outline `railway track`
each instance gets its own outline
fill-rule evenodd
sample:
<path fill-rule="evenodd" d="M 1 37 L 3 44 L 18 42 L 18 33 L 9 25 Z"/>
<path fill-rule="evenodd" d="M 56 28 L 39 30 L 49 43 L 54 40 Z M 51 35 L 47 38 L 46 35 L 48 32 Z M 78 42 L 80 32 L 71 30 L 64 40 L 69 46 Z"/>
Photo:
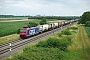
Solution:
<path fill-rule="evenodd" d="M 0 45 L 0 60 L 1 60 L 5 57 L 9 56 L 17 52 L 21 49 L 22 49 L 27 45 L 37 41 L 48 36 L 53 34 L 54 33 L 64 29 L 68 27 L 69 26 L 71 25 L 66 25 L 67 26 L 62 27 L 62 29 L 60 28 L 55 29 L 51 31 L 45 32 L 41 34 L 31 37 L 27 39 L 23 39 L 25 40 L 21 39 L 14 41 L 4 44 Z M 12 45 L 10 48 L 9 43 L 13 44 Z M 76 22 L 72 24 L 72 25 L 75 24 L 76 24 Z M 11 52 L 10 50 L 11 47 Z"/>

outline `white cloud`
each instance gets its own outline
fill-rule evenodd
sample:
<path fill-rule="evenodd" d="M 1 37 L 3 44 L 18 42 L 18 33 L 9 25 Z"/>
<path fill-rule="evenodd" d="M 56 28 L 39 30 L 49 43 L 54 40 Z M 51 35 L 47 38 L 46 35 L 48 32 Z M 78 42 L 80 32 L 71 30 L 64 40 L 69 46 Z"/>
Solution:
<path fill-rule="evenodd" d="M 14 1 L 12 0 L 5 0 L 5 3 L 12 3 Z"/>
<path fill-rule="evenodd" d="M 2 8 L 1 5 L 0 8 Z"/>
<path fill-rule="evenodd" d="M 13 15 L 15 10 L 15 13 L 22 14 L 23 13 L 24 14 L 28 13 L 26 14 L 38 14 L 38 13 L 42 15 L 53 15 L 53 14 L 57 15 L 61 14 L 59 15 L 66 15 L 64 14 L 69 15 L 75 15 L 73 14 L 78 15 L 80 15 L 83 11 L 90 10 L 89 3 L 90 1 L 89 0 L 85 1 L 87 0 L 0 0 L 1 12 L 0 10 L 1 13 L 6 12 L 12 14 L 13 12 Z M 5 8 L 8 8 L 8 10 L 5 10 Z M 80 10 L 81 9 L 83 10 Z"/>
<path fill-rule="evenodd" d="M 5 7 L 8 8 L 10 7 Z"/>

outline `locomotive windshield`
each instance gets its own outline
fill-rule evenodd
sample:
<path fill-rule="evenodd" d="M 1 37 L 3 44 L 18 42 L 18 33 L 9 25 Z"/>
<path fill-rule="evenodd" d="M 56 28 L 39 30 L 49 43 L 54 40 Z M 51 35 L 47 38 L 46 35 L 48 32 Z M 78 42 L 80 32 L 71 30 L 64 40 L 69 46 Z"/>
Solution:
<path fill-rule="evenodd" d="M 20 32 L 26 32 L 26 30 L 25 29 L 21 29 Z"/>

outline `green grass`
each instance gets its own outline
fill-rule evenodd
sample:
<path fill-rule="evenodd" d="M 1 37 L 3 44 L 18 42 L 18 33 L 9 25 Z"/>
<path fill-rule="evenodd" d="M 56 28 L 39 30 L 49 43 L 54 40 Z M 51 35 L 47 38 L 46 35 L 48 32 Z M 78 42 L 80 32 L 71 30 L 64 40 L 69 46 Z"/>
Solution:
<path fill-rule="evenodd" d="M 85 27 L 85 29 L 90 39 L 90 27 Z"/>
<path fill-rule="evenodd" d="M 0 37 L 8 35 L 13 34 L 18 32 L 18 28 L 19 29 L 23 27 L 26 27 L 28 25 L 26 24 L 30 22 L 28 21 L 24 21 L 20 22 L 0 22 Z M 34 20 L 34 21 L 39 22 L 39 21 Z"/>
<path fill-rule="evenodd" d="M 63 56 L 63 60 L 87 60 L 85 56 L 86 55 L 81 54 L 83 53 L 82 50 L 71 50 L 65 53 L 63 53 L 64 57 Z"/>

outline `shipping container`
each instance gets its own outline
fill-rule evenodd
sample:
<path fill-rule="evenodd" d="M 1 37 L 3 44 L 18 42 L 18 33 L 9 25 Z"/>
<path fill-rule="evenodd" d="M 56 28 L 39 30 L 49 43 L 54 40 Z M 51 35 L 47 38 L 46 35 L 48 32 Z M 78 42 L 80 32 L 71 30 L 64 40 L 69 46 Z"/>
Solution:
<path fill-rule="evenodd" d="M 36 26 L 39 28 L 39 32 L 42 33 L 43 31 L 43 25 L 38 25 L 40 26 Z"/>
<path fill-rule="evenodd" d="M 57 28 L 58 26 L 58 22 L 54 22 L 54 28 Z"/>
<path fill-rule="evenodd" d="M 38 26 L 40 31 L 40 32 L 47 31 L 49 27 L 48 28 L 48 24 L 44 24 L 46 25 L 40 25 Z"/>
<path fill-rule="evenodd" d="M 39 28 L 37 27 L 31 27 L 28 31 L 28 36 L 31 36 L 39 33 Z"/>

